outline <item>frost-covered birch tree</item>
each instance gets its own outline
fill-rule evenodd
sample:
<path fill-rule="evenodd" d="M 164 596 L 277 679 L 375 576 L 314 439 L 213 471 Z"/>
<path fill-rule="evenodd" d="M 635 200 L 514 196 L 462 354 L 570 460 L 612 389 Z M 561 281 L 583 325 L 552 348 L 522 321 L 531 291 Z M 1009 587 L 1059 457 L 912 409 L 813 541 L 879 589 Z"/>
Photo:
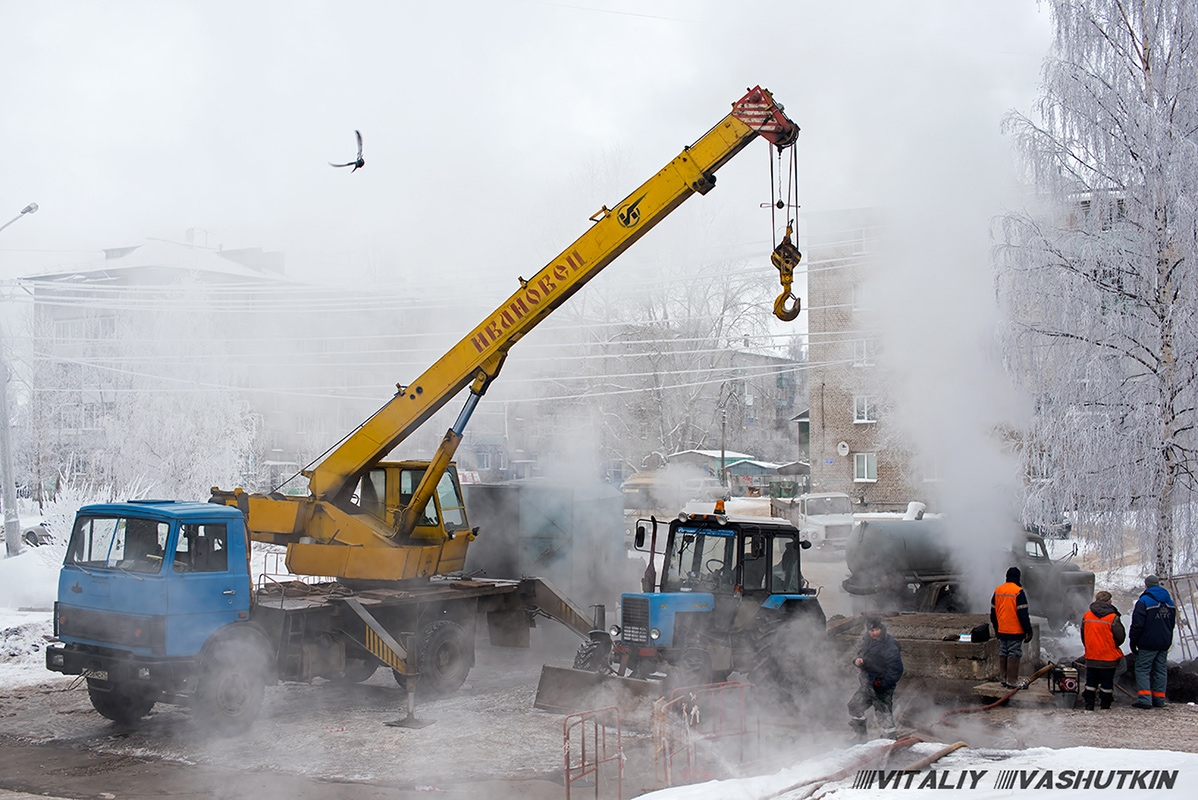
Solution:
<path fill-rule="evenodd" d="M 1006 123 L 1042 203 L 1038 208 L 1008 214 L 1001 219 L 997 291 L 1011 321 L 1004 340 L 1008 367 L 1037 399 L 1036 413 L 1020 444 L 1029 485 L 1024 515 L 1035 523 L 1069 508 L 1094 528 L 1109 551 L 1117 549 L 1126 524 L 1136 528 L 1158 574 L 1171 574 L 1179 547 L 1184 558 L 1195 555 L 1194 500 L 1198 413 L 1198 41 L 1198 1 L 1181 0 L 1051 0 L 1056 44 L 1045 63 L 1038 119 L 1012 113 Z"/>

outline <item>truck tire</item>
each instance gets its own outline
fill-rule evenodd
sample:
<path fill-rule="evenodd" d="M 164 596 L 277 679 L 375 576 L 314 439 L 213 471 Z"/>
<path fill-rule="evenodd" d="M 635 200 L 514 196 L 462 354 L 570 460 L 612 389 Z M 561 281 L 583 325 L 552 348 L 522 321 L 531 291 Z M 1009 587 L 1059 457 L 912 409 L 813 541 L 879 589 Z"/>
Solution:
<path fill-rule="evenodd" d="M 468 637 L 461 625 L 448 620 L 441 620 L 426 627 L 420 637 L 417 665 L 420 675 L 415 684 L 417 691 L 427 696 L 441 696 L 452 693 L 461 687 L 473 665 L 473 655 Z M 407 682 L 403 675 L 392 670 L 397 684 L 406 688 Z"/>
<path fill-rule="evenodd" d="M 90 678 L 87 681 L 89 698 L 94 708 L 101 716 L 122 725 L 131 725 L 149 714 L 155 703 L 154 699 L 145 695 L 133 688 L 117 683 L 105 684 Z"/>
<path fill-rule="evenodd" d="M 203 729 L 226 735 L 242 733 L 252 725 L 262 705 L 267 677 L 268 660 L 260 648 L 247 641 L 229 641 L 217 644 L 201 666 L 196 692 L 192 702 L 193 716 Z"/>

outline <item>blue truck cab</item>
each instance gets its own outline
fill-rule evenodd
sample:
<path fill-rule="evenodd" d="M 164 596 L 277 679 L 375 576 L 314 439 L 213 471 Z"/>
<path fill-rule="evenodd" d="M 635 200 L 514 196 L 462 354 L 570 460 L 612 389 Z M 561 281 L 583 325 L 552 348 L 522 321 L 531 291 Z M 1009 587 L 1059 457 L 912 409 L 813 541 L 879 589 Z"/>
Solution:
<path fill-rule="evenodd" d="M 84 506 L 77 514 L 60 575 L 53 627 L 59 643 L 46 649 L 46 668 L 64 674 L 85 676 L 93 704 L 102 715 L 119 722 L 129 722 L 146 715 L 157 701 L 189 702 L 198 694 L 223 692 L 223 697 L 206 699 L 224 704 L 223 712 L 256 712 L 264 683 L 269 677 L 269 649 L 266 638 L 251 622 L 252 589 L 244 519 L 239 509 L 203 502 L 137 501 Z M 232 661 L 236 650 L 240 666 L 220 672 L 217 662 Z"/>
<path fill-rule="evenodd" d="M 784 632 L 790 641 L 823 635 L 827 622 L 815 590 L 802 578 L 800 550 L 811 547 L 790 522 L 775 518 L 725 515 L 720 501 L 711 514 L 681 514 L 668 525 L 660 577 L 653 571 L 649 591 L 622 594 L 620 623 L 593 635 L 590 650 L 609 654 L 615 674 L 645 677 L 658 672 L 673 673 L 685 684 L 724 680 L 733 670 L 756 677 L 764 670 L 785 671 L 784 647 L 773 640 Z M 644 546 L 644 528 L 638 526 L 637 545 Z"/>

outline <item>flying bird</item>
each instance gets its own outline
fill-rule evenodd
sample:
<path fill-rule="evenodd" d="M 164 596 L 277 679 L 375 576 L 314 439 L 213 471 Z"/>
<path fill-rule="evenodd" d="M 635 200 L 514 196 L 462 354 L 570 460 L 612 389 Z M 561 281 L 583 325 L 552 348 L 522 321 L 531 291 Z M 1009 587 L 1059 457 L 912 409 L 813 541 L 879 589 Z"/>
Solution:
<path fill-rule="evenodd" d="M 365 162 L 363 156 L 363 148 L 362 137 L 359 131 L 355 130 L 355 134 L 357 139 L 357 154 L 355 160 L 344 164 L 336 164 L 329 162 L 331 167 L 347 167 L 352 166 L 354 171 L 364 166 Z"/>

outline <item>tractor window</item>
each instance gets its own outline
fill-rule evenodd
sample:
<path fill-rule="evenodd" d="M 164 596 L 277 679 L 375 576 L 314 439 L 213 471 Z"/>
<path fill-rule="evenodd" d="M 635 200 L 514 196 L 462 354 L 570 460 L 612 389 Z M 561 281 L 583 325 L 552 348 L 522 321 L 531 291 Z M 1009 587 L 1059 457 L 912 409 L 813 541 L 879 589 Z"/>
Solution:
<path fill-rule="evenodd" d="M 114 517 L 80 517 L 76 522 L 67 551 L 66 563 L 86 568 L 110 568 L 139 573 L 156 573 L 160 571 L 169 528 L 168 523 L 140 518 Z"/>
<path fill-rule="evenodd" d="M 446 532 L 463 529 L 467 527 L 464 505 L 457 482 L 454 478 L 456 473 L 448 469 L 439 482 L 437 492 L 438 503 L 444 522 Z"/>
<path fill-rule="evenodd" d="M 722 588 L 730 590 L 735 579 L 734 563 L 736 538 L 731 531 L 702 529 L 681 526 L 676 529 L 663 576 L 663 591 L 713 591 Z"/>
<path fill-rule="evenodd" d="M 400 505 L 405 506 L 409 503 L 425 471 L 424 469 L 405 469 L 400 471 Z M 435 505 L 430 499 L 417 526 L 434 526 L 438 525 Z"/>
<path fill-rule="evenodd" d="M 773 574 L 772 594 L 796 594 L 802 589 L 803 583 L 800 567 L 799 548 L 797 538 L 793 536 L 775 536 L 773 540 L 772 554 Z"/>
<path fill-rule="evenodd" d="M 765 582 L 768 571 L 769 555 L 765 539 L 760 535 L 745 535 L 743 543 L 742 568 L 742 591 L 747 593 L 756 591 L 760 592 L 766 588 Z"/>
<path fill-rule="evenodd" d="M 173 568 L 175 572 L 224 572 L 228 570 L 227 538 L 226 524 L 186 524 L 181 526 L 176 544 Z"/>

